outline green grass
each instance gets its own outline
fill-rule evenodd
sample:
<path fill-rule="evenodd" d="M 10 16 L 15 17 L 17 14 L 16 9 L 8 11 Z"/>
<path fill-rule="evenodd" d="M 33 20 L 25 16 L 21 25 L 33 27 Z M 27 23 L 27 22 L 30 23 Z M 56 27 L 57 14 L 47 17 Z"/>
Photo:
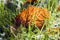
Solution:
<path fill-rule="evenodd" d="M 41 30 L 36 27 L 32 26 L 31 28 L 30 24 L 27 29 L 21 25 L 20 24 L 20 28 L 19 28 L 14 32 L 15 36 L 14 36 L 12 32 L 11 34 L 10 28 L 9 28 L 5 25 L 9 25 L 9 27 L 15 25 L 14 22 L 11 21 L 16 19 L 15 18 L 18 13 L 17 11 L 15 12 L 13 12 L 5 7 L 7 9 L 5 10 L 4 11 L 4 6 L 1 2 L 0 7 L 0 27 L 4 30 L 2 31 L 6 33 L 6 36 L 2 37 L 3 39 L 12 40 L 58 40 L 59 39 L 60 40 L 59 38 L 60 36 L 59 37 L 60 33 L 59 31 L 60 31 L 59 29 L 57 32 L 57 34 L 53 29 L 55 24 L 52 22 L 55 22 L 57 18 L 58 18 L 59 21 L 60 18 L 60 17 L 58 17 L 55 16 L 58 14 L 58 16 L 60 16 L 60 12 L 57 12 L 57 5 L 58 1 L 57 3 L 58 0 L 48 0 L 48 4 L 47 5 L 43 4 L 45 5 L 41 8 L 44 8 L 46 5 L 48 10 L 49 10 L 50 16 L 50 20 L 47 21 L 46 19 L 45 22 Z M 46 28 L 44 30 L 44 26 L 46 23 Z M 50 32 L 46 30 L 48 30 L 51 29 L 51 31 Z M 43 0 L 38 0 L 41 1 Z M 39 2 L 38 3 L 39 5 Z M 39 6 L 38 5 L 38 7 L 39 7 Z M 33 29 L 34 29 L 34 30 L 33 31 Z M 0 32 L 0 34 L 1 34 L 1 33 Z M 60 22 L 59 22 L 59 23 L 60 23 Z"/>

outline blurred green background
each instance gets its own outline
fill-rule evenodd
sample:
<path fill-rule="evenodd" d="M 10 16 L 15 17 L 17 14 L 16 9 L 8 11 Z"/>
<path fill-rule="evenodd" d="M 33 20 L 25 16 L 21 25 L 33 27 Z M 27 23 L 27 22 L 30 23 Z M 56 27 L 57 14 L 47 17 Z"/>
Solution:
<path fill-rule="evenodd" d="M 11 32 L 10 28 L 13 27 L 14 27 L 15 23 L 15 18 L 17 14 L 18 16 L 18 13 L 25 9 L 26 6 L 22 5 L 27 1 L 25 0 L 0 0 L 0 40 L 60 40 L 60 11 L 57 11 L 58 7 L 60 4 L 60 0 L 37 0 L 39 1 L 35 4 L 38 4 L 33 6 L 37 6 L 43 8 L 47 8 L 50 13 L 50 20 L 48 21 L 46 20 L 44 24 L 46 24 L 46 28 L 44 29 L 43 27 L 40 31 L 38 28 L 35 28 L 33 31 L 33 28 L 29 26 L 29 27 L 26 31 L 26 28 L 21 25 L 19 26 L 21 27 L 16 30 Z M 7 3 L 7 1 L 8 1 L 8 2 Z M 10 3 L 9 4 L 9 2 L 10 2 Z M 26 5 L 27 5 L 27 4 L 26 3 Z M 44 26 L 44 25 L 43 24 L 43 26 Z"/>

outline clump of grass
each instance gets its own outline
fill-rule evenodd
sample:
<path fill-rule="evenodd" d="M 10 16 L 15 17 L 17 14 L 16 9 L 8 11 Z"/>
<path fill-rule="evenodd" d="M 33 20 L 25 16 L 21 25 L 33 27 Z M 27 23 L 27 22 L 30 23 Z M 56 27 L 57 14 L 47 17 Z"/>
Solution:
<path fill-rule="evenodd" d="M 6 38 L 7 40 L 58 40 L 59 39 L 60 32 L 59 32 L 60 30 L 58 30 L 57 34 L 55 34 L 56 32 L 53 32 L 54 24 L 53 22 L 56 21 L 56 16 L 58 14 L 58 12 L 56 11 L 57 9 L 56 7 L 57 7 L 57 2 L 58 0 L 48 0 L 48 4 L 46 5 L 47 7 L 46 7 L 49 11 L 50 12 L 50 20 L 49 21 L 45 20 L 45 23 L 44 24 L 46 24 L 46 29 L 45 30 L 43 29 L 44 28 L 44 25 L 43 25 L 43 28 L 41 30 L 36 27 L 36 28 L 34 28 L 34 31 L 32 27 L 34 27 L 34 26 L 31 27 L 30 24 L 28 28 L 23 27 L 21 24 L 20 28 L 16 30 L 15 34 L 16 34 L 16 37 L 13 36 L 13 34 L 10 32 L 9 28 L 6 25 L 9 25 L 9 27 L 12 25 L 15 25 L 12 23 L 12 21 L 16 16 L 18 14 L 18 12 L 16 12 L 15 13 L 10 11 L 12 11 L 6 8 L 6 10 L 4 10 L 4 5 L 3 4 L 0 4 L 0 27 L 3 29 L 4 32 L 6 33 L 6 36 L 4 38 Z M 42 8 L 44 8 L 45 5 Z M 39 2 L 38 2 L 39 3 Z M 59 13 L 60 14 L 60 13 Z M 60 19 L 60 18 L 59 18 Z M 2 27 L 1 26 L 2 26 Z M 50 30 L 51 29 L 51 30 Z M 43 31 L 44 30 L 44 31 Z"/>

